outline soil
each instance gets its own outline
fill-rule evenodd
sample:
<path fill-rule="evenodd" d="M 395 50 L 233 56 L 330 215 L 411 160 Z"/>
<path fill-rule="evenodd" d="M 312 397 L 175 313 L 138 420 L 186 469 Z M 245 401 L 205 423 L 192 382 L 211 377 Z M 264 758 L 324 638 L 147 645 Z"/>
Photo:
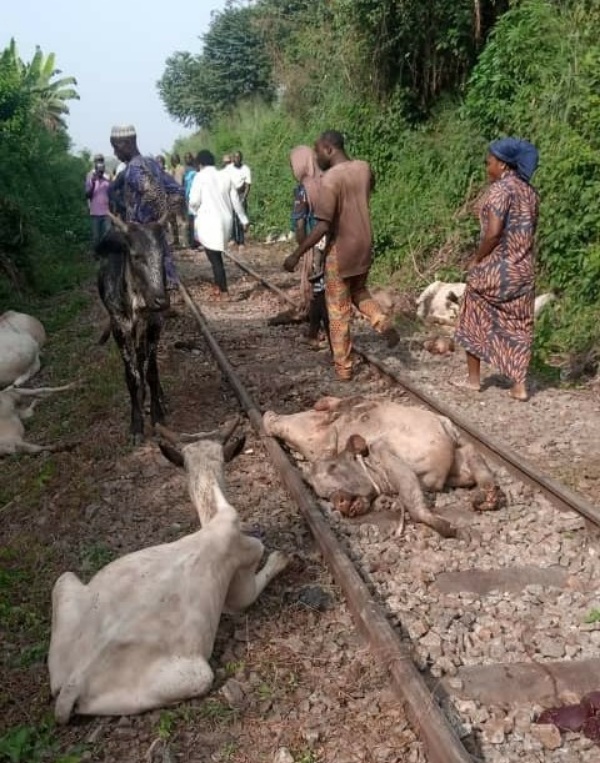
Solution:
<path fill-rule="evenodd" d="M 259 533 L 269 550 L 281 548 L 293 558 L 290 566 L 243 617 L 223 616 L 212 660 L 217 679 L 208 697 L 131 718 L 76 718 L 67 728 L 57 728 L 51 723 L 52 708 L 45 662 L 49 637 L 52 586 L 62 571 L 73 570 L 85 582 L 109 560 L 140 548 L 176 539 L 197 529 L 183 474 L 164 460 L 152 439 L 134 450 L 128 443 L 128 402 L 120 361 L 113 346 L 97 347 L 103 316 L 92 289 L 88 291 L 86 309 L 50 336 L 37 386 L 80 379 L 77 390 L 42 402 L 28 426 L 28 436 L 35 442 L 81 439 L 74 451 L 7 459 L 2 463 L 0 603 L 1 623 L 0 760 L 124 763 L 143 761 L 323 762 L 350 763 L 416 763 L 427 760 L 421 746 L 367 648 L 361 643 L 340 594 L 327 573 L 296 507 L 282 490 L 261 446 L 248 426 L 245 450 L 226 470 L 228 496 L 247 527 Z M 180 431 L 212 430 L 237 411 L 239 406 L 198 336 L 192 320 L 176 297 L 175 315 L 167 321 L 160 350 L 160 369 L 170 411 L 169 426 Z M 247 305 L 264 317 L 263 299 L 242 299 L 255 288 L 231 272 L 237 297 L 234 326 L 228 329 L 228 341 L 253 353 L 255 340 L 252 324 L 246 321 Z M 201 261 L 192 290 L 202 305 L 210 299 L 206 268 L 199 256 L 180 252 L 180 260 Z M 261 400 L 278 361 L 276 353 L 253 378 L 254 391 Z M 40 317 L 50 323 L 57 310 L 69 311 L 68 303 L 59 301 L 40 309 Z M 270 401 L 286 395 L 283 383 L 269 389 Z M 267 297 L 272 315 L 278 305 Z"/>
<path fill-rule="evenodd" d="M 222 761 L 290 763 L 415 763 L 427 757 L 367 648 L 360 642 L 339 592 L 325 570 L 295 506 L 283 492 L 259 442 L 248 427 L 246 449 L 227 469 L 228 496 L 247 526 L 260 533 L 268 549 L 280 548 L 293 556 L 293 563 L 243 617 L 222 619 L 213 659 L 217 680 L 208 697 L 133 718 L 80 719 L 64 730 L 46 724 L 52 710 L 45 664 L 52 584 L 63 571 L 71 570 L 87 580 L 110 559 L 145 546 L 175 539 L 197 528 L 182 473 L 165 462 L 152 440 L 134 450 L 127 443 L 128 402 L 119 359 L 113 347 L 96 347 L 102 315 L 91 291 L 88 308 L 50 338 L 43 371 L 34 381 L 39 385 L 82 379 L 77 391 L 42 402 L 27 431 L 36 442 L 82 437 L 76 450 L 33 458 L 11 458 L 2 464 L 0 607 L 3 640 L 0 744 L 26 726 L 33 752 L 16 760 L 56 760 L 71 750 L 74 761 Z M 398 517 L 384 501 L 381 511 L 352 521 L 344 520 L 323 501 L 323 510 L 402 637 L 412 640 L 418 665 L 433 683 L 459 688 L 463 668 L 518 661 L 595 657 L 600 627 L 583 622 L 598 605 L 595 581 L 600 571 L 596 541 L 577 517 L 555 511 L 544 498 L 495 469 L 509 504 L 503 511 L 474 515 L 468 490 L 452 490 L 432 498 L 437 509 L 469 532 L 459 540 L 442 540 L 426 528 L 408 522 L 402 539 L 394 537 Z M 596 501 L 600 496 L 600 407 L 594 389 L 566 389 L 535 382 L 531 401 L 524 404 L 509 399 L 501 381 L 492 376 L 481 394 L 454 389 L 448 382 L 464 372 L 462 355 L 432 356 L 422 349 L 423 338 L 440 332 L 403 320 L 401 345 L 389 352 L 360 320 L 353 329 L 363 345 L 489 434 L 509 444 L 541 468 Z M 210 269 L 202 254 L 183 251 L 177 255 L 184 281 L 208 318 L 217 338 L 260 407 L 283 413 L 307 409 L 321 396 L 363 394 L 409 403 L 407 396 L 366 366 L 359 369 L 351 385 L 334 381 L 328 350 L 314 351 L 304 341 L 302 325 L 268 326 L 266 320 L 289 307 L 229 264 L 230 301 L 211 297 Z M 183 302 L 177 297 L 161 342 L 160 369 L 170 408 L 169 425 L 179 431 L 211 430 L 238 410 L 238 404 L 218 370 Z M 476 758 L 488 761 L 593 761 L 597 751 L 578 738 L 548 739 L 534 731 L 535 704 L 491 706 L 455 699 L 453 714 L 457 728 Z M 561 567 L 567 586 L 535 584 L 519 589 L 443 593 L 435 583 L 441 573 L 510 570 L 516 565 L 539 569 Z M 254 247 L 238 256 L 296 298 L 297 276 L 281 272 L 282 247 Z M 47 306 L 48 317 L 61 305 Z"/>

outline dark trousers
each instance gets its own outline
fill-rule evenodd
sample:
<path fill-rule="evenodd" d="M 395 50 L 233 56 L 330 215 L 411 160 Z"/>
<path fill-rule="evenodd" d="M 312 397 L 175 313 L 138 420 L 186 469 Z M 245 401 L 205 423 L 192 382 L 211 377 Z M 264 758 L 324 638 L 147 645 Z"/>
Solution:
<path fill-rule="evenodd" d="M 206 254 L 212 267 L 215 283 L 221 292 L 227 292 L 227 284 L 226 275 L 222 253 L 214 250 L 205 249 Z"/>
<path fill-rule="evenodd" d="M 245 239 L 244 228 L 239 218 L 234 211 L 233 230 L 233 237 L 236 244 L 240 245 L 244 245 Z M 240 199 L 245 212 L 247 210 L 247 201 Z"/>
<path fill-rule="evenodd" d="M 308 317 L 309 322 L 308 337 L 312 339 L 317 339 L 321 326 L 323 327 L 329 340 L 329 320 L 324 291 L 321 292 L 313 293 L 311 301 L 309 306 Z"/>
<path fill-rule="evenodd" d="M 100 216 L 92 215 L 90 218 L 91 222 L 92 238 L 92 246 L 95 247 L 111 227 L 111 222 L 109 216 Z"/>
<path fill-rule="evenodd" d="M 195 239 L 195 227 L 194 229 L 195 221 L 195 216 L 188 214 L 187 219 L 188 243 L 190 248 L 197 248 L 198 244 Z"/>

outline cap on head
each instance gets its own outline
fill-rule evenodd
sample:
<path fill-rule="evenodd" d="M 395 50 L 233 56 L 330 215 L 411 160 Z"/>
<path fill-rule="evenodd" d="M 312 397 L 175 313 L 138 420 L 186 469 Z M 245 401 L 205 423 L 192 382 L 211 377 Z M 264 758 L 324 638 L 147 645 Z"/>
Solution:
<path fill-rule="evenodd" d="M 100 153 L 98 153 L 93 156 L 93 161 L 96 162 L 104 162 L 104 155 Z"/>
<path fill-rule="evenodd" d="M 119 126 L 113 126 L 110 136 L 112 140 L 119 140 L 132 138 L 136 138 L 136 128 L 132 125 L 121 125 Z"/>

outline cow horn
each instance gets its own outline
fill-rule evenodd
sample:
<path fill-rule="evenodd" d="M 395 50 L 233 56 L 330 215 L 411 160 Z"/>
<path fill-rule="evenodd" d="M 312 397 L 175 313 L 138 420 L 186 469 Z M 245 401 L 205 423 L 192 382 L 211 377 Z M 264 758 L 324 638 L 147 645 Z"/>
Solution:
<path fill-rule="evenodd" d="M 114 226 L 119 230 L 124 233 L 128 233 L 128 227 L 126 223 L 119 217 L 109 212 L 108 216 Z"/>
<path fill-rule="evenodd" d="M 77 382 L 72 382 L 68 384 L 56 387 L 28 388 L 17 387 L 13 385 L 2 391 L 7 391 L 16 393 L 20 396 L 25 397 L 41 397 L 57 392 L 65 391 L 77 386 Z"/>
<path fill-rule="evenodd" d="M 155 426 L 156 431 L 166 440 L 175 446 L 196 442 L 202 440 L 213 440 L 225 446 L 232 436 L 240 424 L 240 419 L 237 415 L 232 421 L 214 430 L 208 432 L 188 433 L 177 433 L 161 424 L 157 423 Z"/>
<path fill-rule="evenodd" d="M 183 456 L 179 450 L 171 445 L 164 443 L 159 442 L 158 444 L 161 451 L 164 457 L 179 468 L 184 468 L 184 460 Z"/>
<path fill-rule="evenodd" d="M 172 430 L 159 423 L 155 423 L 155 429 L 157 433 L 173 446 L 179 446 L 181 442 L 180 436 Z"/>

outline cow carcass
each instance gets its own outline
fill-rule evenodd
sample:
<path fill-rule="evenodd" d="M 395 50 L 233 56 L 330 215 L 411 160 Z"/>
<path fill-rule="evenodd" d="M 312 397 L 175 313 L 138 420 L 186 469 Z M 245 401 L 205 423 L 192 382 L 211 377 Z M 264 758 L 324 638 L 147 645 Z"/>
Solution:
<path fill-rule="evenodd" d="M 32 389 L 11 387 L 0 391 L 0 456 L 11 455 L 19 452 L 33 454 L 64 449 L 65 445 L 39 445 L 25 441 L 25 428 L 23 422 L 33 415 L 35 405 L 42 398 L 54 393 L 71 389 L 74 385 L 69 384 L 58 387 Z"/>
<path fill-rule="evenodd" d="M 453 537 L 457 530 L 445 519 L 432 512 L 426 505 L 423 491 L 438 492 L 447 487 L 479 487 L 473 504 L 481 510 L 497 508 L 503 497 L 487 464 L 471 444 L 466 442 L 450 420 L 429 411 L 388 401 L 370 400 L 358 397 L 343 399 L 327 397 L 318 401 L 312 410 L 290 415 L 279 415 L 266 411 L 263 420 L 266 433 L 279 438 L 301 454 L 310 464 L 307 478 L 317 495 L 329 501 L 344 515 L 355 516 L 365 513 L 379 494 L 395 495 L 413 520 L 428 525 L 446 537 Z"/>
<path fill-rule="evenodd" d="M 163 222 L 142 225 L 134 223 L 125 224 L 117 218 L 113 218 L 116 227 L 109 231 L 98 244 L 95 251 L 100 261 L 98 276 L 99 295 L 109 315 L 111 332 L 121 354 L 125 370 L 126 381 L 131 401 L 131 420 L 130 429 L 133 441 L 137 445 L 144 437 L 144 403 L 147 383 L 150 391 L 150 420 L 154 424 L 164 421 L 164 407 L 157 362 L 157 350 L 163 323 L 163 313 L 169 306 L 163 254 Z"/>
<path fill-rule="evenodd" d="M 466 288 L 466 283 L 456 282 L 451 283 L 439 281 L 435 281 L 423 290 L 417 300 L 417 317 L 426 322 L 454 327 L 457 320 L 461 302 Z M 556 299 L 554 293 L 550 292 L 536 296 L 534 303 L 534 317 L 538 317 L 544 308 Z"/>
<path fill-rule="evenodd" d="M 7 311 L 0 316 L 0 388 L 12 385 L 20 385 L 24 383 L 37 373 L 40 368 L 40 351 L 46 340 L 46 335 L 43 325 L 35 318 L 26 314 L 13 311 Z"/>
<path fill-rule="evenodd" d="M 271 552 L 261 571 L 257 571 L 265 549 L 259 540 L 241 533 L 239 516 L 224 495 L 223 446 L 212 439 L 186 444 L 180 452 L 187 472 L 190 495 L 199 517 L 202 529 L 177 541 L 139 550 L 108 564 L 85 585 L 71 572 L 64 573 L 55 584 L 52 595 L 52 629 L 48 664 L 52 696 L 56 697 L 55 716 L 59 723 L 66 723 L 73 713 L 92 715 L 128 715 L 166 706 L 207 693 L 214 679 L 209 662 L 222 612 L 237 613 L 251 605 L 273 578 L 287 566 L 287 557 L 279 551 Z"/>
<path fill-rule="evenodd" d="M 419 296 L 417 300 L 417 317 L 424 321 L 445 325 L 454 326 L 457 318 L 460 304 L 466 287 L 466 283 L 447 283 L 440 281 L 435 281 L 426 288 Z"/>

